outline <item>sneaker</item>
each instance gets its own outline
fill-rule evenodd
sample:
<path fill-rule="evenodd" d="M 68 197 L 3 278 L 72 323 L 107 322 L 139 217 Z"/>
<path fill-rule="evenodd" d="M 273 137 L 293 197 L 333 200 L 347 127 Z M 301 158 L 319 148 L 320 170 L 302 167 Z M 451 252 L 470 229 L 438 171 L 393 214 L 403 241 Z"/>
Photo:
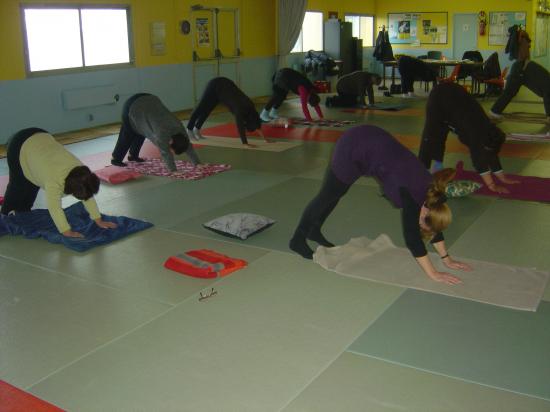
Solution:
<path fill-rule="evenodd" d="M 265 122 L 270 122 L 271 120 L 271 119 L 267 110 L 263 109 L 261 113 L 260 114 L 260 119 Z"/>
<path fill-rule="evenodd" d="M 197 141 L 201 139 L 205 139 L 205 137 L 201 134 L 200 129 L 196 128 L 194 128 L 193 131 L 193 135 L 194 137 Z"/>
<path fill-rule="evenodd" d="M 126 167 L 127 165 L 127 164 L 121 161 L 113 159 L 111 159 L 111 164 L 115 166 L 122 167 Z"/>
<path fill-rule="evenodd" d="M 490 118 L 498 120 L 503 118 L 503 115 L 501 114 L 496 113 L 491 110 L 489 110 L 488 115 Z"/>
<path fill-rule="evenodd" d="M 275 119 L 279 118 L 277 111 L 275 108 L 272 108 L 269 113 L 269 117 L 273 119 Z"/>
<path fill-rule="evenodd" d="M 414 96 L 407 94 L 402 94 L 402 98 L 411 98 Z"/>

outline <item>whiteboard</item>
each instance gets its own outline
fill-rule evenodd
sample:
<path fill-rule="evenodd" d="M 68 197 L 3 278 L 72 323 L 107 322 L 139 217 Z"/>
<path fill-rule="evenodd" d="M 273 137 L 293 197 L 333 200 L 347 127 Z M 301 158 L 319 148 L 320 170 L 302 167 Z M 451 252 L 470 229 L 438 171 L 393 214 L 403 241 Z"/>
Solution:
<path fill-rule="evenodd" d="M 519 11 L 517 12 L 489 12 L 489 32 L 488 45 L 506 45 L 508 40 L 508 29 L 514 25 L 519 25 L 526 29 L 526 11 Z"/>

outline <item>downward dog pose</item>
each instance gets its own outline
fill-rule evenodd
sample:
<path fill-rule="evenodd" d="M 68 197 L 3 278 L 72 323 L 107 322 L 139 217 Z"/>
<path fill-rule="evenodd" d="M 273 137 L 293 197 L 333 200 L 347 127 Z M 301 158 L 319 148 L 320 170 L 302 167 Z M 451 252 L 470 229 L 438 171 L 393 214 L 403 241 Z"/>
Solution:
<path fill-rule="evenodd" d="M 437 71 L 421 60 L 410 56 L 401 56 L 398 60 L 398 67 L 401 77 L 402 93 L 404 97 L 413 97 L 414 88 L 413 86 L 415 80 L 420 80 L 428 82 L 432 82 L 435 84 L 437 76 Z"/>
<path fill-rule="evenodd" d="M 117 142 L 113 151 L 111 164 L 123 167 L 127 165 L 122 161 L 129 151 L 128 160 L 140 162 L 144 161 L 139 155 L 142 146 L 146 137 L 159 149 L 163 160 L 169 170 L 173 172 L 177 170 L 174 160 L 173 153 L 178 154 L 185 152 L 194 165 L 198 165 L 200 161 L 190 142 L 184 127 L 179 119 L 164 106 L 158 97 L 150 94 L 142 93 L 131 96 L 123 106 L 122 123 Z"/>
<path fill-rule="evenodd" d="M 0 213 L 5 214 L 12 212 L 25 212 L 30 211 L 35 201 L 40 188 L 45 189 L 47 205 L 50 215 L 59 232 L 68 237 L 84 237 L 81 233 L 72 231 L 62 208 L 61 199 L 67 195 L 71 195 L 80 200 L 96 224 L 102 228 L 116 228 L 116 223 L 103 221 L 93 196 L 98 192 L 100 183 L 98 177 L 93 173 L 59 143 L 47 131 L 37 128 L 28 128 L 18 132 L 8 141 L 7 160 L 9 168 L 9 181 Z"/>
<path fill-rule="evenodd" d="M 402 227 L 406 245 L 421 267 L 430 278 L 436 281 L 452 284 L 461 283 L 460 279 L 448 273 L 437 271 L 430 260 L 423 239 L 429 239 L 447 267 L 452 269 L 471 270 L 470 266 L 451 258 L 446 248 L 442 232 L 450 223 L 452 218 L 451 211 L 446 203 L 445 186 L 454 175 L 454 169 L 445 169 L 432 176 L 409 150 L 400 144 L 394 137 L 384 130 L 375 126 L 366 125 L 348 129 L 337 142 L 319 194 L 306 207 L 289 245 L 290 249 L 311 260 L 313 252 L 305 240 L 311 240 L 328 247 L 334 246 L 321 233 L 322 225 L 354 182 L 361 176 L 370 176 L 376 178 L 380 183 L 385 196 L 395 207 L 402 209 Z"/>
<path fill-rule="evenodd" d="M 507 193 L 508 189 L 495 183 L 493 176 L 496 176 L 498 182 L 509 184 L 518 182 L 507 177 L 503 171 L 498 155 L 501 147 L 505 140 L 505 133 L 492 123 L 479 103 L 461 86 L 455 83 L 442 83 L 433 88 L 429 96 L 426 108 L 426 118 L 419 153 L 419 158 L 426 168 L 430 168 L 432 160 L 435 160 L 435 170 L 442 168 L 446 139 L 450 129 L 458 135 L 459 141 L 468 147 L 474 167 L 490 190 L 500 193 Z"/>
<path fill-rule="evenodd" d="M 506 81 L 504 89 L 502 93 L 493 105 L 489 113 L 490 116 L 497 119 L 502 117 L 502 113 L 506 107 L 519 91 L 521 86 L 525 86 L 538 96 L 543 98 L 543 102 L 548 123 L 550 123 L 550 74 L 547 69 L 537 63 L 530 60 L 530 54 L 529 50 L 531 41 L 526 31 L 521 30 L 516 34 L 510 34 L 518 36 L 519 50 L 518 55 L 518 59 L 512 66 Z"/>
<path fill-rule="evenodd" d="M 268 142 L 264 137 L 261 131 L 261 120 L 251 99 L 242 92 L 234 82 L 227 78 L 223 77 L 219 77 L 210 80 L 199 102 L 193 111 L 187 126 L 188 132 L 193 135 L 198 139 L 203 138 L 200 132 L 201 127 L 212 111 L 219 103 L 223 104 L 234 114 L 241 141 L 243 144 L 249 147 L 255 147 L 247 142 L 246 131 L 252 132 L 258 129 L 258 134 Z"/>
<path fill-rule="evenodd" d="M 283 68 L 276 72 L 272 78 L 273 86 L 273 94 L 271 98 L 260 114 L 261 119 L 267 122 L 278 117 L 277 110 L 284 101 L 290 91 L 299 95 L 304 115 L 308 121 L 313 121 L 308 108 L 308 103 L 314 108 L 318 116 L 322 119 L 323 115 L 319 105 L 320 99 L 316 92 L 313 84 L 302 74 L 290 68 Z"/>
<path fill-rule="evenodd" d="M 327 107 L 352 107 L 358 105 L 365 107 L 366 105 L 365 96 L 368 95 L 369 105 L 374 105 L 374 96 L 373 85 L 379 85 L 382 79 L 379 75 L 363 71 L 355 71 L 355 72 L 342 76 L 338 81 L 336 87 L 338 94 L 337 96 L 329 97 L 326 100 Z"/>

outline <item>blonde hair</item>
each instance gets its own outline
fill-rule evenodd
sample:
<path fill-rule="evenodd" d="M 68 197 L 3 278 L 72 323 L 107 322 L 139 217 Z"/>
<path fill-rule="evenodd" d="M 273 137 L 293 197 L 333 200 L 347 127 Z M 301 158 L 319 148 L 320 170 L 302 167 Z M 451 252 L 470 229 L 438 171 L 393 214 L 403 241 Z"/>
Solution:
<path fill-rule="evenodd" d="M 421 234 L 424 239 L 430 238 L 447 228 L 450 224 L 452 220 L 452 213 L 446 202 L 446 197 L 445 192 L 446 186 L 454 177 L 457 172 L 453 169 L 448 168 L 439 171 L 433 174 L 433 182 L 429 187 L 426 195 L 426 199 L 424 204 L 429 210 L 428 214 L 425 219 L 425 223 L 430 229 L 428 230 L 421 227 Z"/>

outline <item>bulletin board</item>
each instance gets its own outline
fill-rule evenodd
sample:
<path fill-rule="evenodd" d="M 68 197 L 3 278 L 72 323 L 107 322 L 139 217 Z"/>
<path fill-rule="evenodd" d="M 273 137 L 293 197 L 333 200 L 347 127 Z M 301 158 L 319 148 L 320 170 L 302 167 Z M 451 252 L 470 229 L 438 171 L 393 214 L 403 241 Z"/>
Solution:
<path fill-rule="evenodd" d="M 520 11 L 516 12 L 489 12 L 489 30 L 488 45 L 506 45 L 508 38 L 508 28 L 514 25 L 520 25 L 524 28 L 526 28 L 526 11 Z"/>
<path fill-rule="evenodd" d="M 399 44 L 447 44 L 448 40 L 448 12 L 406 12 L 404 13 L 388 13 L 388 31 L 390 43 Z"/>

